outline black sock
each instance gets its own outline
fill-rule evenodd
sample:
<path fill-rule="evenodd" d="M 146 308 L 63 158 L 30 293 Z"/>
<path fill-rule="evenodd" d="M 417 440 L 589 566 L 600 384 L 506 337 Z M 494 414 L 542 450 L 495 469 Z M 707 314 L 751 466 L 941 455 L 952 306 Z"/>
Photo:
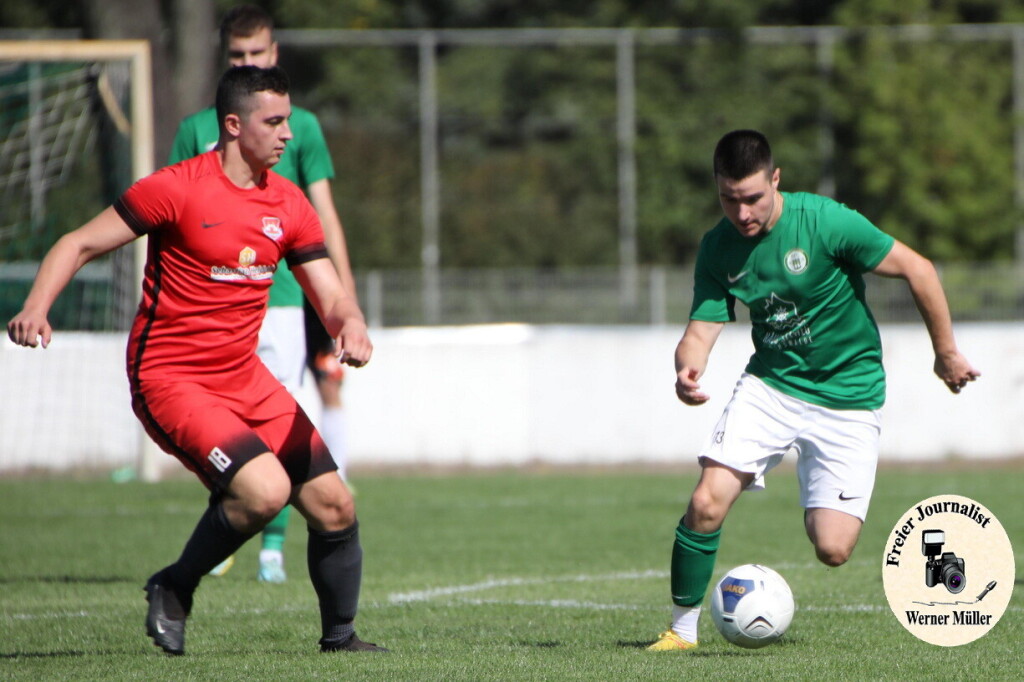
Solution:
<path fill-rule="evenodd" d="M 179 559 L 165 570 L 177 590 L 190 594 L 198 586 L 200 579 L 221 562 L 236 552 L 254 533 L 245 534 L 234 529 L 230 524 L 224 511 L 222 503 L 218 501 L 210 505 L 198 522 Z"/>
<path fill-rule="evenodd" d="M 323 637 L 320 644 L 343 642 L 354 633 L 353 621 L 356 615 L 360 589 L 362 565 L 362 552 L 358 534 L 358 520 L 353 525 L 340 531 L 324 532 L 309 529 L 307 558 L 310 577 L 319 599 Z"/>

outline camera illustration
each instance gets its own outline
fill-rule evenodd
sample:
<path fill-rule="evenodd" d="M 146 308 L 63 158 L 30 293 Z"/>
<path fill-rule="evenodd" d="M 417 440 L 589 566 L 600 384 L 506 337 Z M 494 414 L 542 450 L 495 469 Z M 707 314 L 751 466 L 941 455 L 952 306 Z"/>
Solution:
<path fill-rule="evenodd" d="M 938 584 L 943 584 L 949 592 L 955 594 L 960 592 L 966 587 L 965 560 L 957 557 L 954 552 L 941 552 L 945 539 L 945 534 L 943 530 L 924 530 L 922 536 L 922 554 L 928 558 L 925 565 L 925 582 L 928 587 L 933 587 Z M 941 557 L 935 558 L 941 553 Z"/>

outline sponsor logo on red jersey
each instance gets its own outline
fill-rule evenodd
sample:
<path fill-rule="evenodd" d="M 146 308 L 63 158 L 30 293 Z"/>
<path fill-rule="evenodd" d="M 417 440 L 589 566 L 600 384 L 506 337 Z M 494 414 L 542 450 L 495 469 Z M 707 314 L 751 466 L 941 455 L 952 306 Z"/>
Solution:
<path fill-rule="evenodd" d="M 211 279 L 219 281 L 264 280 L 272 278 L 276 268 L 276 264 L 255 265 L 257 255 L 255 250 L 247 246 L 239 252 L 238 259 L 239 267 L 219 266 L 212 266 L 210 275 Z"/>

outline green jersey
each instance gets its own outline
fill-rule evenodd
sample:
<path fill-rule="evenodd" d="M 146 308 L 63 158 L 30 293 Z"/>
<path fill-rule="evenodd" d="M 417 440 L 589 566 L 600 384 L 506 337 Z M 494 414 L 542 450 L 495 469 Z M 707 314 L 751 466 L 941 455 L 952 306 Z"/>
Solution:
<path fill-rule="evenodd" d="M 273 168 L 276 173 L 290 180 L 305 190 L 310 184 L 323 179 L 332 179 L 334 175 L 333 166 L 323 133 L 316 116 L 310 111 L 294 106 L 289 123 L 293 136 L 280 160 Z M 172 147 L 169 163 L 173 164 L 215 148 L 219 138 L 219 127 L 215 109 L 211 107 L 189 116 L 181 122 Z M 274 275 L 272 286 L 269 291 L 268 306 L 303 306 L 303 291 L 283 259 Z"/>
<path fill-rule="evenodd" d="M 697 259 L 691 319 L 716 322 L 735 321 L 735 300 L 749 307 L 755 351 L 745 370 L 785 394 L 818 405 L 836 409 L 878 409 L 885 401 L 885 380 L 879 331 L 865 300 L 864 272 L 874 269 L 890 251 L 895 241 L 857 212 L 826 197 L 803 193 L 784 193 L 783 213 L 769 232 L 752 238 L 743 237 L 726 218 L 704 236 Z"/>

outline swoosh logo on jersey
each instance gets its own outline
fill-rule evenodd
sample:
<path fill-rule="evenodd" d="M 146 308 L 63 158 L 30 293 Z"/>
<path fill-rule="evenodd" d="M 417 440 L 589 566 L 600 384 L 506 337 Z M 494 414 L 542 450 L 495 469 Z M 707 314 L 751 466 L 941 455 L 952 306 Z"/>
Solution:
<path fill-rule="evenodd" d="M 859 496 L 846 496 L 844 492 L 840 492 L 838 497 L 840 501 L 848 501 L 858 499 L 861 497 Z"/>
<path fill-rule="evenodd" d="M 749 271 L 748 270 L 744 270 L 735 276 L 727 274 L 727 279 L 730 284 L 734 284 L 735 283 L 747 275 Z"/>
<path fill-rule="evenodd" d="M 206 229 L 214 227 L 223 224 L 224 221 L 222 221 L 214 223 L 208 223 L 204 221 L 202 221 L 202 228 Z"/>

